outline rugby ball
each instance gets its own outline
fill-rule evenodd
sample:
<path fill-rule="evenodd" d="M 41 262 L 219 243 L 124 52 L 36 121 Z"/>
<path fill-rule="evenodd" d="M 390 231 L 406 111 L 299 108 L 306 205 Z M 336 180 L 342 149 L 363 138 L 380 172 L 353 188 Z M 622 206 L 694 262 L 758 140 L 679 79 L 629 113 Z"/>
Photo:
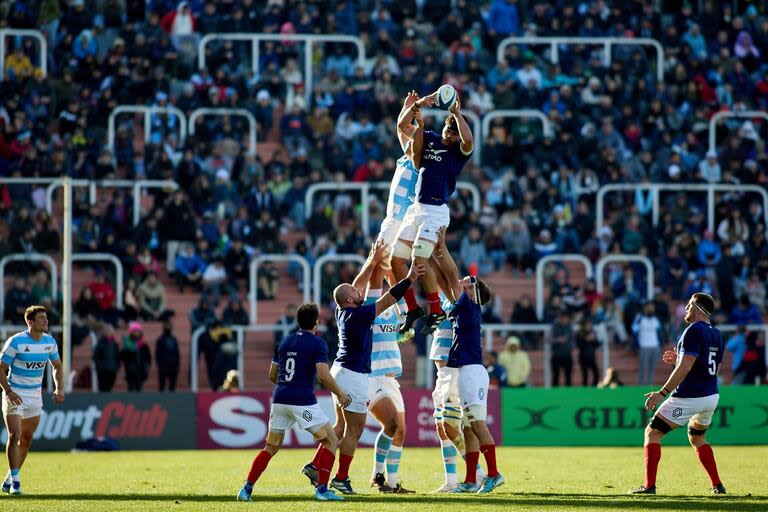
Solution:
<path fill-rule="evenodd" d="M 449 84 L 444 84 L 438 89 L 437 93 L 436 106 L 443 110 L 449 110 L 455 101 L 457 96 L 457 92 L 453 86 Z"/>

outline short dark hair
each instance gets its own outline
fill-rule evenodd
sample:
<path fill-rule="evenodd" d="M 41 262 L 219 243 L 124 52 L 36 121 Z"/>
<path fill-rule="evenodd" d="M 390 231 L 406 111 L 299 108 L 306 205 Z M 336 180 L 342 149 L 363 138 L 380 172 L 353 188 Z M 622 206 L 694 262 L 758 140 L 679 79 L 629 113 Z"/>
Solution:
<path fill-rule="evenodd" d="M 694 302 L 707 316 L 711 316 L 714 312 L 715 307 L 715 303 L 713 297 L 707 293 L 698 292 L 693 294 L 692 298 Z"/>
<path fill-rule="evenodd" d="M 448 115 L 445 120 L 445 124 L 449 130 L 454 132 L 459 133 L 459 129 L 458 124 L 454 116 L 452 115 Z"/>
<path fill-rule="evenodd" d="M 24 313 L 24 317 L 27 322 L 33 322 L 38 314 L 47 312 L 47 310 L 44 306 L 38 305 L 33 305 L 26 308 Z"/>
<path fill-rule="evenodd" d="M 313 330 L 317 325 L 319 317 L 319 309 L 316 303 L 306 303 L 299 306 L 296 313 L 297 322 L 301 330 Z"/>
<path fill-rule="evenodd" d="M 482 280 L 478 279 L 477 282 L 479 294 L 479 297 L 475 297 L 480 305 L 485 305 L 491 301 L 492 295 L 491 291 L 487 283 Z"/>

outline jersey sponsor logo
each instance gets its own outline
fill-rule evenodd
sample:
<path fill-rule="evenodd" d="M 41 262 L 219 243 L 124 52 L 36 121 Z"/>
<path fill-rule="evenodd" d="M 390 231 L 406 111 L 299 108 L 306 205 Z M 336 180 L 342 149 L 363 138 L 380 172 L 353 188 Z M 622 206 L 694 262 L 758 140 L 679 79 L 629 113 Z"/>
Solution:
<path fill-rule="evenodd" d="M 48 362 L 27 362 L 26 364 L 25 362 L 27 370 L 28 369 L 41 369 L 45 367 L 47 363 Z"/>
<path fill-rule="evenodd" d="M 28 352 L 26 353 L 30 352 L 29 346 L 25 346 L 25 348 L 24 352 Z"/>
<path fill-rule="evenodd" d="M 387 333 L 393 333 L 398 331 L 398 325 L 392 324 L 374 324 L 374 332 Z"/>

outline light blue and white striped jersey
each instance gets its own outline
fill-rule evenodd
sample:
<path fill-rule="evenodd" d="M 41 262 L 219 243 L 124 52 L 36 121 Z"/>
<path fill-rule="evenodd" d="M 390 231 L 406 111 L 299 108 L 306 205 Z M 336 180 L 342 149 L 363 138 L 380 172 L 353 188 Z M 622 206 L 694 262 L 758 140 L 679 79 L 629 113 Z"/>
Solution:
<path fill-rule="evenodd" d="M 374 377 L 392 374 L 398 378 L 402 373 L 402 363 L 400 349 L 397 341 L 398 335 L 399 320 L 396 308 L 393 305 L 376 318 L 372 327 L 372 336 L 373 340 L 371 358 L 371 370 L 370 377 Z M 373 303 L 378 297 L 368 297 L 365 303 Z"/>
<path fill-rule="evenodd" d="M 10 337 L 6 342 L 0 356 L 0 361 L 7 364 L 10 368 L 8 383 L 14 391 L 21 394 L 27 392 L 41 390 L 44 372 L 47 362 L 59 360 L 58 347 L 54 338 L 47 334 L 43 334 L 41 339 L 37 341 L 31 338 L 28 330 Z"/>
<path fill-rule="evenodd" d="M 449 353 L 453 340 L 453 323 L 448 315 L 445 320 L 439 324 L 433 335 L 430 352 L 430 360 L 437 361 L 448 361 Z M 443 310 L 447 313 L 453 309 L 454 305 L 451 301 L 447 300 L 441 293 Z"/>
<path fill-rule="evenodd" d="M 391 182 L 387 206 L 386 217 L 401 221 L 404 219 L 408 207 L 413 204 L 415 197 L 415 189 L 419 174 L 413 163 L 408 157 L 404 155 L 397 162 L 395 173 Z"/>

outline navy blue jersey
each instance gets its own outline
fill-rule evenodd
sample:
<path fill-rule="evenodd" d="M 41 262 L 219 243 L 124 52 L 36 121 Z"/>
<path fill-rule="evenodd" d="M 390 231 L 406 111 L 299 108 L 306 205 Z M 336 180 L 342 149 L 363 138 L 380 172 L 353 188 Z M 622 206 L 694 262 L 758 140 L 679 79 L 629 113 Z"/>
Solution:
<path fill-rule="evenodd" d="M 376 316 L 376 307 L 373 303 L 351 308 L 337 308 L 336 315 L 339 339 L 337 355 L 335 362 L 351 371 L 367 374 L 371 373 L 372 333 L 372 326 Z"/>
<path fill-rule="evenodd" d="M 673 391 L 672 396 L 683 398 L 689 398 L 709 396 L 718 393 L 717 376 L 723 357 L 724 346 L 720 331 L 708 323 L 700 321 L 688 326 L 682 334 L 677 344 L 677 365 L 684 355 L 690 355 L 697 356 L 693 366 L 688 374 L 678 387 Z"/>
<path fill-rule="evenodd" d="M 308 331 L 299 331 L 290 334 L 281 340 L 275 347 L 272 362 L 278 365 L 279 369 L 277 384 L 273 391 L 273 403 L 304 406 L 318 403 L 313 391 L 317 363 L 328 363 L 328 349 L 326 341 Z"/>
<path fill-rule="evenodd" d="M 419 203 L 441 206 L 439 205 L 447 204 L 456 187 L 456 179 L 469 159 L 469 155 L 465 155 L 460 148 L 460 143 L 447 146 L 443 145 L 441 134 L 433 131 L 425 131 L 420 173 L 416 185 L 416 196 Z"/>
<path fill-rule="evenodd" d="M 450 314 L 453 324 L 453 340 L 448 359 L 448 366 L 456 368 L 476 364 L 483 364 L 482 353 L 481 320 L 481 307 L 471 299 L 464 291 Z"/>

